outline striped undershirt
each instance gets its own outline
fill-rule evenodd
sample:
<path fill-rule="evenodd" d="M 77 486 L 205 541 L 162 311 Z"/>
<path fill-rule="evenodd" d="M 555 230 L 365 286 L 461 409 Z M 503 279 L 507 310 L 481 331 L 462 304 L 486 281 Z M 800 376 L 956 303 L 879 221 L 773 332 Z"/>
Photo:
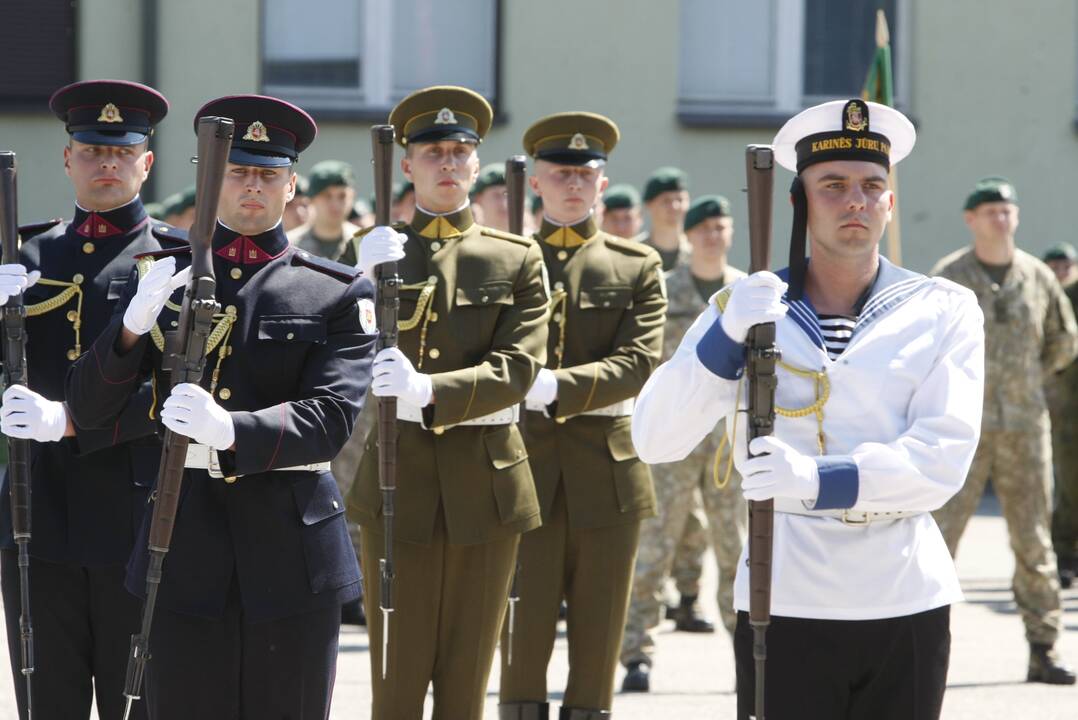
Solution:
<path fill-rule="evenodd" d="M 819 325 L 823 338 L 825 347 L 830 359 L 835 360 L 842 354 L 851 339 L 856 322 L 856 317 L 837 315 L 820 314 L 818 317 Z"/>

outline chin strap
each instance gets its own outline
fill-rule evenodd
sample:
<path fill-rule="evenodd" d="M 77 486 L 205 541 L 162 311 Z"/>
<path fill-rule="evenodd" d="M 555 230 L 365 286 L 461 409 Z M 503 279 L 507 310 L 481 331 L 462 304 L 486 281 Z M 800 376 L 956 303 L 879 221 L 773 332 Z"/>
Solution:
<path fill-rule="evenodd" d="M 806 251 L 807 215 L 808 215 L 807 198 L 801 178 L 797 176 L 792 182 L 790 190 L 794 211 L 791 233 L 789 263 L 789 287 L 787 295 L 790 301 L 796 301 L 801 299 L 803 295 L 805 275 L 807 266 Z"/>

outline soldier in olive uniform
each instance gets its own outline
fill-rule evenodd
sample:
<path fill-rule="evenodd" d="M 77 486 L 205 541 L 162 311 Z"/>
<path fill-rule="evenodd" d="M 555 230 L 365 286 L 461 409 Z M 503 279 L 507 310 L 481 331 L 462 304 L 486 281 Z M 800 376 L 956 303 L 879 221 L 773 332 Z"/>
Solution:
<path fill-rule="evenodd" d="M 1073 685 L 1076 674 L 1059 660 L 1053 648 L 1060 632 L 1062 615 L 1056 561 L 1050 540 L 1052 477 L 1051 435 L 1043 385 L 1044 378 L 1068 366 L 1075 358 L 1078 342 L 1073 311 L 1053 273 L 1040 260 L 1015 247 L 1014 234 L 1019 222 L 1015 188 L 1003 178 L 993 177 L 979 181 L 965 203 L 965 220 L 973 236 L 973 245 L 943 258 L 931 272 L 970 288 L 977 294 L 985 317 L 986 375 L 981 438 L 963 489 L 934 514 L 953 556 L 967 522 L 975 511 L 990 475 L 1005 517 L 1016 562 L 1013 590 L 1031 648 L 1028 681 Z"/>
<path fill-rule="evenodd" d="M 480 170 L 476 147 L 490 127 L 492 109 L 479 94 L 463 88 L 441 86 L 418 91 L 401 100 L 389 117 L 406 152 L 400 168 L 415 185 L 416 211 L 411 224 L 400 229 L 379 227 L 360 236 L 348 257 L 366 272 L 383 262 L 396 261 L 401 278 L 399 347 L 382 350 L 375 359 L 373 395 L 397 397 L 398 437 L 394 600 L 385 679 L 381 673 L 383 632 L 379 611 L 379 559 L 384 557 L 384 531 L 378 474 L 377 427 L 368 439 L 348 504 L 350 515 L 362 527 L 362 558 L 370 636 L 373 709 L 375 719 L 421 718 L 428 685 L 434 684 L 434 719 L 479 720 L 482 716 L 486 686 L 507 598 L 520 534 L 539 525 L 539 509 L 524 442 L 516 425 L 519 406 L 545 358 L 547 294 L 542 281 L 542 257 L 534 241 L 474 224 L 467 196 Z"/>
<path fill-rule="evenodd" d="M 623 682 L 623 691 L 647 692 L 655 645 L 651 633 L 660 621 L 663 583 L 672 571 L 676 551 L 700 493 L 707 516 L 708 529 L 719 567 L 718 607 L 725 627 L 732 637 L 737 620 L 733 605 L 733 583 L 747 525 L 746 505 L 740 491 L 740 476 L 732 467 L 724 422 L 720 422 L 711 434 L 683 461 L 652 465 L 660 515 L 643 523 L 633 582 L 631 601 L 620 658 L 628 670 Z M 733 236 L 733 223 L 727 198 L 708 195 L 694 200 L 683 223 L 692 250 L 689 263 L 679 264 L 665 276 L 669 303 L 663 341 L 663 361 L 670 359 L 684 335 L 714 294 L 746 274 L 725 262 Z M 682 613 L 695 605 L 696 596 L 683 596 Z M 687 623 L 688 618 L 678 617 L 679 623 Z"/>
<path fill-rule="evenodd" d="M 502 632 L 500 716 L 504 720 L 535 720 L 548 718 L 547 668 L 555 639 L 559 605 L 566 600 L 570 671 L 560 713 L 562 720 L 586 720 L 609 716 L 641 520 L 655 514 L 655 499 L 648 467 L 638 459 L 629 434 L 633 400 L 659 361 L 666 301 L 659 255 L 642 244 L 599 232 L 591 209 L 606 184 L 604 165 L 619 136 L 616 124 L 603 116 L 576 111 L 549 116 L 534 123 L 524 135 L 524 150 L 536 160 L 530 185 L 544 200 L 545 218 L 538 236 L 552 287 L 547 363 L 527 395 L 524 432 L 543 515 L 543 526 L 523 536 L 519 556 L 519 593 L 512 638 L 508 622 Z"/>
<path fill-rule="evenodd" d="M 147 145 L 153 128 L 169 110 L 166 99 L 148 86 L 118 81 L 87 81 L 65 87 L 54 93 L 49 106 L 64 123 L 71 139 L 64 151 L 64 167 L 72 182 L 76 203 L 72 221 L 55 221 L 21 228 L 20 264 L 5 265 L 0 273 L 0 289 L 21 273 L 26 288 L 29 387 L 11 386 L 4 393 L 2 428 L 7 436 L 32 440 L 31 612 L 34 626 L 37 665 L 33 677 L 33 716 L 39 720 L 89 718 L 94 693 L 103 716 L 119 716 L 130 634 L 138 629 L 140 602 L 123 588 L 124 566 L 131 551 L 161 451 L 148 417 L 149 386 L 107 430 L 93 430 L 74 424 L 64 402 L 64 379 L 71 364 L 108 325 L 137 253 L 181 245 L 186 234 L 148 216 L 138 194 L 155 160 Z M 26 684 L 20 672 L 20 588 L 6 477 L 0 491 L 0 532 L 3 596 L 9 651 L 20 715 L 26 720 Z M 133 717 L 145 717 L 145 709 L 137 708 Z"/>
<path fill-rule="evenodd" d="M 1047 379 L 1046 392 L 1052 427 L 1055 488 L 1052 522 L 1052 540 L 1057 557 L 1061 587 L 1070 588 L 1078 571 L 1078 360 Z M 1068 243 L 1059 243 L 1046 252 L 1044 259 L 1056 274 L 1073 309 L 1078 308 L 1078 252 Z"/>
<path fill-rule="evenodd" d="M 674 268 L 679 261 L 684 261 L 686 255 L 690 250 L 683 232 L 683 222 L 690 203 L 687 174 L 675 167 L 662 167 L 653 172 L 645 184 L 643 200 L 649 221 L 649 231 L 640 239 L 647 245 L 655 249 L 661 257 L 663 270 L 668 271 Z"/>

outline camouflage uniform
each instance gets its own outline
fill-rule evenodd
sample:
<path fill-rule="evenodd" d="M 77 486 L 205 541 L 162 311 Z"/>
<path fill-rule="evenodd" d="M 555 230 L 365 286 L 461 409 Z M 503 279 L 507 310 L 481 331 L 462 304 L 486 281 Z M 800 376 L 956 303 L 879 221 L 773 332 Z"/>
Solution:
<path fill-rule="evenodd" d="M 976 293 L 985 316 L 986 354 L 984 409 L 980 442 L 963 489 L 934 514 L 953 556 L 967 520 L 975 512 L 989 475 L 1000 500 L 1016 561 L 1013 589 L 1029 642 L 1053 645 L 1059 633 L 1061 621 L 1060 587 L 1056 575 L 1056 561 L 1049 537 L 1052 477 L 1052 454 L 1048 411 L 1043 387 L 1046 378 L 1070 364 L 1078 349 L 1078 336 L 1071 307 L 1051 270 L 1038 259 L 1018 249 L 1001 286 L 993 281 L 968 247 L 943 258 L 932 272 L 964 285 Z"/>
<path fill-rule="evenodd" d="M 1055 486 L 1055 507 L 1052 520 L 1052 536 L 1054 548 L 1062 567 L 1067 563 L 1078 561 L 1078 360 L 1049 379 L 1046 388 L 1052 425 Z M 1073 307 L 1078 307 L 1078 280 L 1073 280 L 1063 287 Z"/>
<path fill-rule="evenodd" d="M 678 540 L 682 538 L 686 520 L 691 513 L 697 492 L 701 495 L 720 572 L 718 604 L 724 626 L 733 635 L 737 616 L 733 608 L 733 581 L 747 526 L 747 508 L 740 490 L 740 477 L 731 466 L 728 484 L 718 488 L 715 477 L 717 471 L 719 483 L 725 478 L 730 444 L 724 443 L 721 457 L 715 458 L 725 433 L 725 424 L 721 423 L 683 461 L 651 465 L 660 515 L 643 522 L 635 569 L 630 607 L 622 644 L 621 661 L 626 666 L 636 661 L 651 664 L 655 645 L 650 633 L 659 623 L 664 580 L 670 573 Z M 672 356 L 684 334 L 706 305 L 696 288 L 687 264 L 680 264 L 666 276 L 668 300 L 667 320 L 664 333 L 664 361 Z M 741 271 L 728 267 L 723 280 L 727 284 L 745 275 Z"/>

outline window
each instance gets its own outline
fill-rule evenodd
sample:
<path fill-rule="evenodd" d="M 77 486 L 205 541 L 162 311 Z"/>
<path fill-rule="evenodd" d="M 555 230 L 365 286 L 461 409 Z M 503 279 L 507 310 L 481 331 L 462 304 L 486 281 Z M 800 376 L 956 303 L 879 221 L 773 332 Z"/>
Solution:
<path fill-rule="evenodd" d="M 381 118 L 399 100 L 412 91 L 435 83 L 469 86 L 495 103 L 498 89 L 498 53 L 499 0 L 307 0 L 301 4 L 292 0 L 264 0 L 263 27 L 263 91 L 296 102 L 312 112 L 324 115 L 368 115 Z"/>
<path fill-rule="evenodd" d="M 42 111 L 47 109 L 47 102 L 54 91 L 75 80 L 75 45 L 74 8 L 71 0 L 4 0 L 3 20 L 0 24 L 0 66 L 10 70 L 0 74 L 0 109 L 20 111 Z"/>
<path fill-rule="evenodd" d="M 681 0 L 679 95 L 678 116 L 687 124 L 772 125 L 808 106 L 831 99 L 859 95 L 875 50 L 876 9 L 883 8 L 888 18 L 895 75 L 896 101 L 902 101 L 904 90 L 902 30 L 908 0 L 762 0 Z"/>

